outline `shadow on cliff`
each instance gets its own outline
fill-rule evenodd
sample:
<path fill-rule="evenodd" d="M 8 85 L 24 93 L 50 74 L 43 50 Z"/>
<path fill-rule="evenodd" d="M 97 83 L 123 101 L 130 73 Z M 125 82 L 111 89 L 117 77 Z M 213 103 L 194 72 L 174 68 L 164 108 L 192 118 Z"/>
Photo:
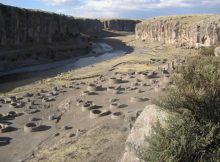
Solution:
<path fill-rule="evenodd" d="M 27 85 L 35 82 L 44 79 L 57 76 L 58 74 L 69 71 L 70 70 L 76 69 L 78 68 L 66 69 L 62 67 L 58 67 L 56 68 L 55 68 L 43 71 L 33 72 L 25 72 L 8 75 L 0 77 L 0 93 L 5 93 L 10 91 L 18 87 Z M 113 34 L 114 35 L 114 33 L 110 33 L 109 32 L 109 37 L 96 37 L 94 40 L 94 42 L 101 42 L 106 43 L 110 45 L 115 49 L 113 50 L 118 50 L 123 51 L 127 54 L 131 53 L 134 49 L 130 46 L 128 46 L 123 42 L 119 39 L 116 38 L 117 36 L 110 36 L 110 34 Z M 95 54 L 93 55 L 83 56 L 79 58 L 83 58 L 90 57 L 92 56 L 97 57 L 104 54 L 96 55 Z M 94 63 L 87 64 L 90 65 L 97 62 L 92 62 Z"/>

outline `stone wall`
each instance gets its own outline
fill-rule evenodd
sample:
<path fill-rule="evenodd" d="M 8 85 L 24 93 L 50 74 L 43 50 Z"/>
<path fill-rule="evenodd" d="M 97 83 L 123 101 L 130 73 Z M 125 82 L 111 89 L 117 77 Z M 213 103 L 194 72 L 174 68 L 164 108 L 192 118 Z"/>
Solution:
<path fill-rule="evenodd" d="M 187 15 L 185 16 L 178 16 L 158 17 L 147 20 L 137 25 L 135 30 L 136 34 L 136 38 L 145 41 L 158 41 L 163 42 L 169 44 L 174 44 L 178 46 L 191 47 L 195 47 L 197 48 L 203 46 L 208 46 L 220 43 L 220 15 Z"/>

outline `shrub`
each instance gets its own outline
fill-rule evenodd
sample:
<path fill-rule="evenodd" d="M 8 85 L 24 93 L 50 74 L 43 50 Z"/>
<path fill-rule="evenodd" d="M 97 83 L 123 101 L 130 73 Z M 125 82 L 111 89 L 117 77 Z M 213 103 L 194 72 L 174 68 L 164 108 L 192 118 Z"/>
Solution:
<path fill-rule="evenodd" d="M 151 137 L 146 139 L 147 144 L 142 147 L 139 151 L 139 157 L 147 162 L 217 162 L 220 158 L 220 149 L 219 145 L 220 139 L 220 125 L 209 122 L 202 124 L 202 125 L 191 116 L 186 116 L 182 117 L 178 116 L 182 119 L 170 119 L 168 122 L 170 127 L 166 129 L 161 128 L 160 124 L 158 124 L 153 128 L 154 132 Z"/>
<path fill-rule="evenodd" d="M 220 109 L 220 61 L 215 58 L 210 57 L 200 58 L 202 57 L 197 57 L 188 61 L 188 65 L 180 67 L 176 70 L 176 74 L 174 77 L 175 87 L 170 89 L 167 94 L 162 97 L 162 101 L 160 104 L 160 106 L 171 110 L 179 113 L 184 112 L 184 108 L 188 110 L 198 119 L 202 119 L 211 120 L 219 123 Z"/>
<path fill-rule="evenodd" d="M 187 61 L 187 65 L 176 68 L 176 75 L 174 75 L 174 87 L 169 89 L 165 95 L 157 103 L 162 107 L 171 111 L 176 112 L 176 116 L 168 120 L 169 127 L 165 129 L 158 124 L 154 127 L 152 136 L 146 139 L 146 147 L 141 148 L 139 151 L 139 157 L 148 162 L 219 162 L 220 156 L 220 82 L 220 61 L 212 57 L 197 57 Z"/>

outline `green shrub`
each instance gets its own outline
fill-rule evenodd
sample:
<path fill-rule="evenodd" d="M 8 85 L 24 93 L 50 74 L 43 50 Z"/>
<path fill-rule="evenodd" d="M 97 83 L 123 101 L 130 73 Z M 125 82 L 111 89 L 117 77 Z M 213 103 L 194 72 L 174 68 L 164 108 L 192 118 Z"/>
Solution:
<path fill-rule="evenodd" d="M 158 124 L 154 127 L 152 136 L 146 139 L 146 147 L 139 149 L 139 154 L 140 158 L 148 162 L 220 162 L 220 86 L 220 61 L 213 57 L 197 57 L 187 61 L 187 65 L 176 68 L 176 75 L 174 75 L 174 82 L 175 86 L 169 89 L 165 95 L 157 102 L 161 107 L 177 113 L 176 117 L 168 120 L 169 127 L 165 129 Z"/>
<path fill-rule="evenodd" d="M 220 110 L 220 61 L 215 58 L 209 57 L 201 58 L 203 57 L 197 57 L 188 61 L 188 65 L 186 66 L 179 67 L 176 71 L 177 74 L 174 76 L 175 87 L 170 89 L 167 94 L 162 97 L 162 101 L 159 106 L 181 113 L 185 109 L 189 110 L 197 119 L 204 119 L 219 122 Z"/>
<path fill-rule="evenodd" d="M 146 143 L 139 151 L 139 157 L 147 162 L 218 162 L 220 158 L 220 149 L 219 145 L 220 139 L 220 127 L 218 124 L 214 124 L 210 122 L 204 123 L 202 125 L 191 116 L 179 117 L 182 119 L 170 119 L 168 122 L 170 127 L 166 129 L 161 128 L 160 123 L 155 127 L 153 133 L 151 137 L 146 139 Z"/>

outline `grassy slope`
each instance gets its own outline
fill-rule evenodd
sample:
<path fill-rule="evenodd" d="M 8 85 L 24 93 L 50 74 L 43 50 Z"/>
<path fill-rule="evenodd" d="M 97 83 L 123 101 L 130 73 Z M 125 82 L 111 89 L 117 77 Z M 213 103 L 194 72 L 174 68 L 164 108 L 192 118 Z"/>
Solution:
<path fill-rule="evenodd" d="M 165 16 L 160 16 L 148 19 L 142 22 L 145 24 L 148 24 L 159 21 L 168 21 L 172 23 L 176 23 L 177 21 L 181 21 L 182 24 L 190 25 L 203 20 L 207 18 L 216 16 L 220 16 L 220 14 L 196 14 L 192 15 L 181 15 Z"/>

